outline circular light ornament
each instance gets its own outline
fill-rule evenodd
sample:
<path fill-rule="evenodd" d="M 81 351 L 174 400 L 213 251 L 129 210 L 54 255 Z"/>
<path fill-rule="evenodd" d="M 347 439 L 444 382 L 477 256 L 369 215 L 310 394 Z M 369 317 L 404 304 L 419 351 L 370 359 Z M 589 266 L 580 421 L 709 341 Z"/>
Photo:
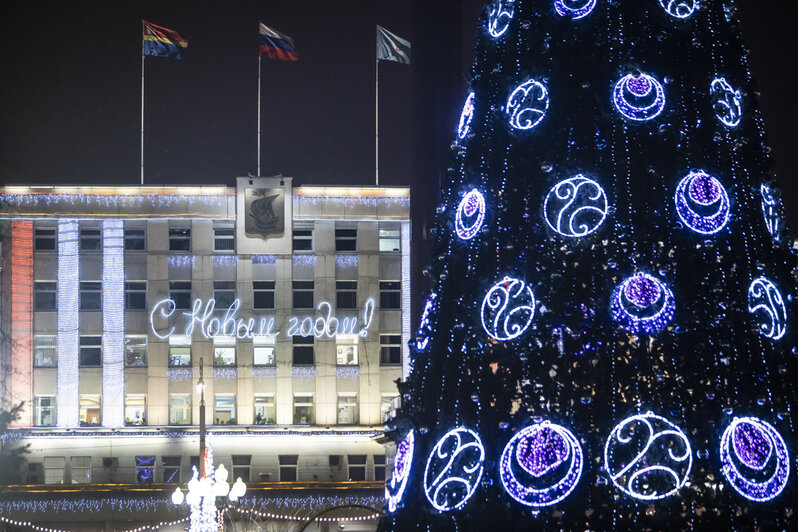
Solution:
<path fill-rule="evenodd" d="M 614 290 L 611 299 L 610 308 L 614 319 L 625 329 L 634 334 L 654 334 L 665 327 L 672 320 L 675 310 L 675 303 L 673 293 L 661 280 L 644 273 L 638 273 L 626 279 Z"/>
<path fill-rule="evenodd" d="M 784 440 L 774 427 L 762 420 L 752 417 L 735 418 L 722 435 L 720 446 L 720 457 L 723 475 L 737 492 L 752 501 L 763 502 L 773 499 L 783 491 L 789 477 L 789 455 Z"/>
<path fill-rule="evenodd" d="M 695 12 L 698 7 L 698 0 L 659 0 L 660 5 L 664 8 L 667 13 L 672 16 L 679 19 L 685 19 L 691 16 Z"/>
<path fill-rule="evenodd" d="M 506 112 L 509 118 L 509 125 L 515 129 L 524 130 L 529 130 L 534 128 L 543 120 L 549 107 L 549 96 L 546 87 L 538 81 L 531 79 L 520 85 L 513 91 L 508 99 L 506 107 Z"/>
<path fill-rule="evenodd" d="M 534 295 L 531 289 L 524 281 L 506 276 L 488 291 L 481 306 L 481 315 L 482 325 L 487 334 L 496 340 L 505 341 L 516 338 L 525 332 L 531 323 L 534 316 L 536 303 Z"/>
<path fill-rule="evenodd" d="M 581 477 L 584 461 L 581 447 L 575 436 L 567 428 L 545 421 L 524 428 L 511 439 L 505 447 L 500 460 L 500 476 L 502 484 L 509 495 L 521 504 L 532 507 L 543 507 L 555 504 L 565 499 L 573 490 Z"/>
<path fill-rule="evenodd" d="M 484 196 L 477 189 L 473 189 L 464 196 L 459 205 L 456 213 L 455 224 L 455 229 L 457 236 L 464 240 L 469 240 L 475 236 L 481 228 L 485 220 L 486 204 Z"/>
<path fill-rule="evenodd" d="M 710 88 L 710 92 L 716 117 L 725 125 L 729 127 L 735 127 L 740 124 L 742 115 L 742 95 L 740 90 L 734 90 L 732 86 L 727 82 L 725 78 L 717 78 L 712 81 Z"/>
<path fill-rule="evenodd" d="M 699 170 L 691 173 L 682 179 L 677 186 L 675 196 L 676 210 L 679 217 L 684 224 L 693 231 L 705 235 L 715 234 L 725 227 L 729 219 L 730 213 L 730 201 L 728 195 L 719 180 Z"/>
<path fill-rule="evenodd" d="M 430 338 L 432 334 L 431 321 L 431 313 L 435 310 L 436 306 L 437 293 L 432 292 L 426 300 L 425 305 L 417 331 L 416 338 L 416 347 L 418 351 L 423 351 L 429 343 Z"/>
<path fill-rule="evenodd" d="M 484 469 L 485 451 L 479 436 L 471 430 L 461 427 L 449 431 L 438 441 L 428 457 L 425 470 L 423 487 L 428 500 L 438 511 L 443 512 L 461 508 L 473 495 L 481 479 Z"/>
<path fill-rule="evenodd" d="M 768 231 L 771 235 L 778 239 L 778 234 L 781 229 L 782 224 L 780 202 L 769 185 L 763 183 L 760 187 L 760 191 L 762 198 L 761 205 L 765 223 Z"/>
<path fill-rule="evenodd" d="M 545 199 L 543 209 L 546 222 L 551 229 L 565 237 L 582 237 L 594 232 L 601 226 L 605 219 L 608 211 L 608 204 L 606 195 L 602 187 L 598 183 L 580 174 L 576 176 L 559 182 L 550 190 Z"/>
<path fill-rule="evenodd" d="M 620 79 L 615 86 L 613 93 L 613 101 L 618 111 L 625 117 L 634 121 L 647 121 L 653 119 L 663 111 L 665 104 L 665 96 L 663 86 L 653 77 L 646 74 L 629 74 Z"/>
<path fill-rule="evenodd" d="M 597 0 L 555 0 L 554 5 L 555 9 L 559 15 L 570 17 L 575 20 L 580 19 L 590 14 L 597 4 Z"/>
<path fill-rule="evenodd" d="M 459 139 L 464 139 L 471 129 L 471 124 L 474 114 L 474 110 L 475 92 L 471 91 L 469 94 L 465 102 L 460 118 L 457 133 Z"/>
<path fill-rule="evenodd" d="M 388 501 L 389 512 L 394 512 L 402 499 L 410 473 L 414 451 L 414 432 L 412 429 L 407 435 L 397 446 L 392 477 L 386 485 L 386 498 Z"/>
<path fill-rule="evenodd" d="M 634 498 L 647 501 L 661 499 L 671 496 L 684 486 L 688 478 L 692 465 L 692 450 L 686 435 L 680 428 L 663 417 L 648 412 L 645 414 L 632 416 L 625 419 L 615 427 L 606 441 L 604 453 L 604 466 L 614 485 L 624 493 Z"/>
<path fill-rule="evenodd" d="M 507 30 L 514 15 L 514 0 L 493 0 L 487 23 L 489 33 L 492 37 L 497 38 L 501 37 Z"/>
<path fill-rule="evenodd" d="M 760 333 L 769 338 L 776 340 L 781 339 L 786 332 L 787 318 L 786 307 L 781 293 L 771 281 L 765 277 L 759 277 L 753 281 L 748 290 L 748 311 L 753 314 L 760 324 Z"/>

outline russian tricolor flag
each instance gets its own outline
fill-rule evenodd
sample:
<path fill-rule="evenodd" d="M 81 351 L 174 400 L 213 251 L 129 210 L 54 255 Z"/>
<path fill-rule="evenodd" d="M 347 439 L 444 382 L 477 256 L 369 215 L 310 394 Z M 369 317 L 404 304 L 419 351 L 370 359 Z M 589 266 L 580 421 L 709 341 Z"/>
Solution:
<path fill-rule="evenodd" d="M 259 25 L 259 56 L 265 55 L 270 58 L 285 61 L 298 61 L 298 55 L 295 50 L 292 38 L 278 31 L 268 27 L 261 22 Z"/>

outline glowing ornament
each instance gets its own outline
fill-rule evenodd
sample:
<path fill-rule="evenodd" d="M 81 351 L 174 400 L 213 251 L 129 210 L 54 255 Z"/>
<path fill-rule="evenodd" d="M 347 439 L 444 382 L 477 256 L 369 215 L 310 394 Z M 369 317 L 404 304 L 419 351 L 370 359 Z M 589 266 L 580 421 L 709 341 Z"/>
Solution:
<path fill-rule="evenodd" d="M 562 16 L 568 16 L 575 20 L 580 19 L 590 14 L 597 4 L 597 0 L 555 0 L 554 6 L 558 14 Z"/>
<path fill-rule="evenodd" d="M 543 210 L 546 221 L 550 228 L 563 236 L 570 237 L 582 237 L 594 232 L 600 227 L 606 217 L 608 210 L 608 204 L 606 195 L 602 187 L 598 183 L 579 174 L 574 177 L 561 181 L 553 187 L 545 198 Z"/>
<path fill-rule="evenodd" d="M 674 296 L 670 289 L 661 281 L 645 273 L 638 273 L 624 280 L 613 292 L 610 307 L 613 318 L 623 327 L 630 332 L 636 334 L 642 333 L 654 334 L 666 326 L 673 319 L 675 308 Z"/>
<path fill-rule="evenodd" d="M 615 86 L 613 94 L 613 101 L 618 111 L 627 118 L 636 121 L 646 121 L 654 118 L 661 113 L 665 105 L 665 96 L 663 87 L 654 77 L 644 74 L 629 74 L 620 79 Z"/>
<path fill-rule="evenodd" d="M 459 139 L 464 139 L 469 132 L 474 115 L 474 108 L 475 94 L 472 90 L 469 94 L 464 105 L 460 118 L 457 133 Z"/>
<path fill-rule="evenodd" d="M 781 229 L 782 221 L 780 211 L 780 201 L 767 184 L 762 184 L 759 189 L 762 196 L 761 205 L 765 223 L 769 233 L 778 239 L 778 234 Z"/>
<path fill-rule="evenodd" d="M 460 427 L 447 432 L 437 443 L 428 457 L 424 477 L 424 490 L 427 498 L 436 509 L 442 512 L 461 508 L 475 492 L 484 471 L 485 452 L 479 436 L 471 430 Z"/>
<path fill-rule="evenodd" d="M 481 318 L 483 327 L 487 334 L 497 340 L 505 341 L 514 339 L 524 333 L 530 325 L 535 313 L 535 297 L 529 286 L 521 280 L 505 276 L 501 281 L 497 283 L 487 292 L 481 307 Z"/>
<path fill-rule="evenodd" d="M 742 113 L 741 107 L 742 97 L 740 89 L 735 91 L 729 83 L 723 78 L 717 78 L 712 81 L 710 88 L 710 92 L 713 102 L 713 107 L 716 117 L 724 124 L 729 127 L 735 127 L 740 124 Z"/>
<path fill-rule="evenodd" d="M 503 35 L 507 30 L 514 15 L 514 0 L 494 0 L 491 7 L 488 17 L 488 31 L 492 37 L 497 38 Z"/>
<path fill-rule="evenodd" d="M 632 416 L 624 420 L 615 427 L 606 441 L 604 453 L 604 466 L 615 486 L 623 492 L 632 497 L 643 500 L 658 500 L 675 494 L 687 481 L 692 465 L 692 452 L 690 444 L 684 432 L 678 427 L 663 417 L 647 412 L 646 414 Z"/>
<path fill-rule="evenodd" d="M 524 505 L 534 507 L 542 507 L 552 505 L 565 499 L 572 491 L 580 479 L 584 461 L 581 447 L 575 436 L 564 427 L 546 421 L 524 428 L 510 440 L 505 447 L 500 460 L 500 478 L 505 489 L 512 498 Z"/>
<path fill-rule="evenodd" d="M 509 123 L 513 128 L 523 130 L 528 130 L 537 126 L 543 119 L 549 107 L 549 98 L 547 90 L 544 85 L 535 80 L 530 79 L 516 88 L 511 94 L 506 105 L 506 112 L 509 117 Z"/>
<path fill-rule="evenodd" d="M 486 204 L 484 196 L 477 189 L 473 189 L 464 196 L 459 205 L 456 213 L 455 226 L 456 233 L 462 240 L 469 240 L 477 234 L 483 225 L 485 218 Z"/>
<path fill-rule="evenodd" d="M 397 445 L 397 449 L 395 457 L 393 474 L 386 487 L 386 498 L 388 501 L 389 512 L 394 512 L 402 499 L 410 473 L 413 458 L 414 448 L 414 432 L 411 430 L 403 440 Z"/>
<path fill-rule="evenodd" d="M 760 332 L 765 336 L 774 340 L 782 338 L 786 332 L 787 316 L 786 307 L 781 293 L 771 281 L 764 277 L 759 277 L 753 281 L 748 290 L 748 311 L 754 315 L 760 324 Z"/>
<path fill-rule="evenodd" d="M 430 315 L 433 311 L 436 305 L 437 293 L 432 292 L 429 296 L 426 301 L 416 336 L 416 347 L 418 351 L 423 351 L 427 346 L 432 333 L 430 319 Z"/>
<path fill-rule="evenodd" d="M 751 417 L 735 418 L 722 435 L 720 446 L 720 457 L 723 475 L 737 492 L 752 501 L 763 502 L 773 499 L 780 494 L 786 485 L 789 475 L 789 456 L 784 440 L 774 427 L 762 420 Z"/>
<path fill-rule="evenodd" d="M 659 2 L 668 14 L 679 19 L 685 19 L 691 16 L 696 10 L 698 6 L 698 0 L 659 0 Z"/>
<path fill-rule="evenodd" d="M 719 180 L 699 170 L 691 173 L 682 179 L 677 186 L 675 196 L 676 210 L 679 217 L 684 224 L 693 231 L 706 235 L 714 234 L 721 230 L 729 220 L 730 210 L 730 201 L 728 195 Z"/>

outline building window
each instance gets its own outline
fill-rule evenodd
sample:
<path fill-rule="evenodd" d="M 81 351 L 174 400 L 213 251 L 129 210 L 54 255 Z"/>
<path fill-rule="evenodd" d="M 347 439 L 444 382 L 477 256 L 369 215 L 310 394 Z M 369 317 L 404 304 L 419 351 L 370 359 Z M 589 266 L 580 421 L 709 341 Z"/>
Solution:
<path fill-rule="evenodd" d="M 236 339 L 233 337 L 214 337 L 214 366 L 236 366 Z"/>
<path fill-rule="evenodd" d="M 56 418 L 56 396 L 35 396 L 35 403 L 34 422 L 36 426 L 55 426 Z"/>
<path fill-rule="evenodd" d="M 336 307 L 339 309 L 357 309 L 357 281 L 336 281 Z"/>
<path fill-rule="evenodd" d="M 136 470 L 136 483 L 141 484 L 151 484 L 154 480 L 154 476 L 155 456 L 135 456 Z"/>
<path fill-rule="evenodd" d="M 189 425 L 191 421 L 191 407 L 189 394 L 169 394 L 169 425 Z"/>
<path fill-rule="evenodd" d="M 34 251 L 40 251 L 51 252 L 56 250 L 56 229 L 36 229 L 34 232 Z"/>
<path fill-rule="evenodd" d="M 292 251 L 313 251 L 313 229 L 294 229 L 293 232 Z"/>
<path fill-rule="evenodd" d="M 235 403 L 235 395 L 231 394 L 215 394 L 214 419 L 215 424 L 236 424 Z"/>
<path fill-rule="evenodd" d="M 125 426 L 140 426 L 147 425 L 146 414 L 146 394 L 129 394 L 125 396 Z"/>
<path fill-rule="evenodd" d="M 401 335 L 388 335 L 380 334 L 380 361 L 381 365 L 400 365 L 402 361 L 401 339 Z"/>
<path fill-rule="evenodd" d="M 235 232 L 233 228 L 214 228 L 214 251 L 234 251 L 235 247 Z"/>
<path fill-rule="evenodd" d="M 102 251 L 102 243 L 101 230 L 97 229 L 81 229 L 79 233 L 79 243 L 80 251 L 97 252 Z"/>
<path fill-rule="evenodd" d="M 358 403 L 356 394 L 338 393 L 338 408 L 337 423 L 340 425 L 353 425 L 358 423 Z"/>
<path fill-rule="evenodd" d="M 381 397 L 380 407 L 381 419 L 383 422 L 387 422 L 388 417 L 394 408 L 394 400 L 398 398 L 398 396 L 394 394 L 382 394 Z"/>
<path fill-rule="evenodd" d="M 366 465 L 367 455 L 347 455 L 348 465 L 348 480 L 353 481 L 365 481 L 366 477 L 365 473 L 366 469 Z"/>
<path fill-rule="evenodd" d="M 80 426 L 99 426 L 101 421 L 101 399 L 100 395 L 90 394 L 81 394 L 79 397 L 80 421 Z"/>
<path fill-rule="evenodd" d="M 125 336 L 125 367 L 147 367 L 147 336 Z"/>
<path fill-rule="evenodd" d="M 191 307 L 191 281 L 169 281 L 169 298 L 175 303 L 175 309 L 182 310 L 189 310 Z"/>
<path fill-rule="evenodd" d="M 169 251 L 191 251 L 191 230 L 187 228 L 174 228 L 169 230 Z"/>
<path fill-rule="evenodd" d="M 180 476 L 181 462 L 181 456 L 162 456 L 163 482 L 166 483 L 171 483 L 176 484 L 181 482 Z"/>
<path fill-rule="evenodd" d="M 146 281 L 131 281 L 124 283 L 125 294 L 125 310 L 146 310 L 146 297 L 147 285 Z"/>
<path fill-rule="evenodd" d="M 191 337 L 179 335 L 173 335 L 169 337 L 169 367 L 191 367 Z"/>
<path fill-rule="evenodd" d="M 258 366 L 274 366 L 276 363 L 275 348 L 275 336 L 258 336 L 253 338 L 253 365 Z"/>
<path fill-rule="evenodd" d="M 400 239 L 400 229 L 391 229 L 379 228 L 379 252 L 398 252 L 401 250 Z"/>
<path fill-rule="evenodd" d="M 145 229 L 124 229 L 124 251 L 131 252 L 146 251 L 146 233 Z"/>
<path fill-rule="evenodd" d="M 56 311 L 57 291 L 57 283 L 48 281 L 46 282 L 41 281 L 37 282 L 34 282 L 34 311 Z"/>
<path fill-rule="evenodd" d="M 73 484 L 87 484 L 91 483 L 91 456 L 70 456 L 71 476 L 71 480 Z"/>
<path fill-rule="evenodd" d="M 254 423 L 257 425 L 272 425 L 276 423 L 275 412 L 274 396 L 270 394 L 256 394 L 254 397 Z"/>
<path fill-rule="evenodd" d="M 53 335 L 35 335 L 33 341 L 34 367 L 39 368 L 53 368 L 57 367 L 57 337 Z"/>
<path fill-rule="evenodd" d="M 102 282 L 80 282 L 80 311 L 102 311 Z"/>
<path fill-rule="evenodd" d="M 358 351 L 357 336 L 338 336 L 336 339 L 336 365 L 358 365 Z"/>
<path fill-rule="evenodd" d="M 380 308 L 383 310 L 399 310 L 401 307 L 401 281 L 380 281 L 379 285 L 380 291 Z"/>
<path fill-rule="evenodd" d="M 236 480 L 240 478 L 243 482 L 249 482 L 250 478 L 250 473 L 251 455 L 232 455 L 232 479 Z"/>
<path fill-rule="evenodd" d="M 294 399 L 294 412 L 293 423 L 296 425 L 306 425 L 313 424 L 313 394 L 295 394 Z"/>
<path fill-rule="evenodd" d="M 102 336 L 80 336 L 79 342 L 80 348 L 80 366 L 85 367 L 99 367 L 102 363 Z"/>
<path fill-rule="evenodd" d="M 284 482 L 295 482 L 297 479 L 297 475 L 298 455 L 278 455 L 279 473 L 279 481 Z"/>
<path fill-rule="evenodd" d="M 254 302 L 253 307 L 256 309 L 275 309 L 275 281 L 253 281 L 253 290 Z"/>
<path fill-rule="evenodd" d="M 44 480 L 46 484 L 64 484 L 65 461 L 65 457 L 51 457 L 45 456 L 43 465 L 44 471 Z"/>
<path fill-rule="evenodd" d="M 229 309 L 232 305 L 236 298 L 236 281 L 213 281 L 213 295 L 215 302 L 215 306 L 216 310 L 223 311 Z"/>
<path fill-rule="evenodd" d="M 385 457 L 384 453 L 379 455 L 373 455 L 374 469 L 374 481 L 385 481 L 386 479 Z"/>
<path fill-rule="evenodd" d="M 314 309 L 314 281 L 293 281 L 292 285 L 293 287 L 293 309 Z"/>
<path fill-rule="evenodd" d="M 357 228 L 351 229 L 335 229 L 335 248 L 337 252 L 357 251 Z"/>
<path fill-rule="evenodd" d="M 303 337 L 301 336 L 295 336 L 292 338 L 293 346 L 293 366 L 314 365 L 314 336 Z"/>

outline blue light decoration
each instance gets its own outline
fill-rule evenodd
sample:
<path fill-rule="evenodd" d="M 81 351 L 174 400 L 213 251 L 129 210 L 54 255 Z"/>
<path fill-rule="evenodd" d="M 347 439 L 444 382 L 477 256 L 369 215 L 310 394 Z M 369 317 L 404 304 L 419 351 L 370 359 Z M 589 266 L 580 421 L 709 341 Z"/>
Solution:
<path fill-rule="evenodd" d="M 534 295 L 531 289 L 524 281 L 506 276 L 488 291 L 481 306 L 481 319 L 483 328 L 489 336 L 497 340 L 504 341 L 516 338 L 525 332 L 531 323 L 534 316 L 536 303 Z"/>
<path fill-rule="evenodd" d="M 662 84 L 654 78 L 646 74 L 635 73 L 627 75 L 620 79 L 615 86 L 613 94 L 613 101 L 618 111 L 625 117 L 634 121 L 648 121 L 658 116 L 663 110 L 665 106 L 665 96 Z"/>
<path fill-rule="evenodd" d="M 597 0 L 555 0 L 554 5 L 555 9 L 560 16 L 568 16 L 575 20 L 580 19 L 590 14 L 597 4 Z"/>
<path fill-rule="evenodd" d="M 735 418 L 722 435 L 720 446 L 720 457 L 723 475 L 736 491 L 748 499 L 757 502 L 766 502 L 778 496 L 786 486 L 789 475 L 789 456 L 784 440 L 774 427 L 762 420 L 752 417 Z"/>
<path fill-rule="evenodd" d="M 501 37 L 507 30 L 514 15 L 514 0 L 493 0 L 488 17 L 487 25 L 489 34 L 495 38 Z"/>
<path fill-rule="evenodd" d="M 508 494 L 521 504 L 532 507 L 541 507 L 553 505 L 565 499 L 577 485 L 582 473 L 584 461 L 581 447 L 575 436 L 565 427 L 544 421 L 524 428 L 513 437 L 505 447 L 501 456 L 499 468 L 501 482 Z"/>
<path fill-rule="evenodd" d="M 57 340 L 58 358 L 57 381 L 57 426 L 62 427 L 77 427 L 79 423 L 79 335 L 80 322 L 79 301 L 79 280 L 80 276 L 79 259 L 79 225 L 77 220 L 58 220 L 57 310 L 57 323 L 58 331 Z"/>
<path fill-rule="evenodd" d="M 734 90 L 732 86 L 727 82 L 725 78 L 715 78 L 710 85 L 710 92 L 716 117 L 724 124 L 729 127 L 735 127 L 740 124 L 742 115 L 742 95 L 740 90 Z"/>
<path fill-rule="evenodd" d="M 753 281 L 748 290 L 748 311 L 753 314 L 760 324 L 760 333 L 769 338 L 776 340 L 781 339 L 786 332 L 787 314 L 785 303 L 779 290 L 767 277 L 759 277 Z"/>
<path fill-rule="evenodd" d="M 521 130 L 529 130 L 535 128 L 543 119 L 549 107 L 549 96 L 546 87 L 541 83 L 533 79 L 531 79 L 519 85 L 511 94 L 506 105 L 506 112 L 509 116 L 509 123 L 511 127 Z"/>
<path fill-rule="evenodd" d="M 545 199 L 543 208 L 545 219 L 550 228 L 559 234 L 566 237 L 582 237 L 594 232 L 601 226 L 607 216 L 608 204 L 606 195 L 602 187 L 598 183 L 580 174 L 574 177 L 560 181 L 549 192 Z"/>
<path fill-rule="evenodd" d="M 778 235 L 782 227 L 782 221 L 780 203 L 779 199 L 773 192 L 769 185 L 763 183 L 760 187 L 760 191 L 762 198 L 761 206 L 765 223 L 768 231 L 774 238 L 778 239 Z"/>
<path fill-rule="evenodd" d="M 424 308 L 416 335 L 416 347 L 418 351 L 423 351 L 427 347 L 432 333 L 430 320 L 430 316 L 436 305 L 437 293 L 432 292 L 426 300 Z"/>
<path fill-rule="evenodd" d="M 469 429 L 459 427 L 448 432 L 438 441 L 428 457 L 425 470 L 423 486 L 427 498 L 434 508 L 441 512 L 459 509 L 469 500 L 478 486 L 484 470 L 485 451 L 479 436 Z"/>
<path fill-rule="evenodd" d="M 679 19 L 685 19 L 691 16 L 695 12 L 698 7 L 698 0 L 659 0 L 660 5 L 664 8 L 667 13 L 672 16 Z"/>
<path fill-rule="evenodd" d="M 394 467 L 391 479 L 387 482 L 385 491 L 389 512 L 394 512 L 401 501 L 403 497 L 407 482 L 409 477 L 413 459 L 415 438 L 414 431 L 410 430 L 406 436 L 397 446 L 396 454 L 394 460 Z"/>
<path fill-rule="evenodd" d="M 650 501 L 666 498 L 676 493 L 687 481 L 692 465 L 692 450 L 686 435 L 680 428 L 663 417 L 648 412 L 626 418 L 613 429 L 605 444 L 604 457 L 604 467 L 616 487 L 626 494 L 637 499 Z"/>
<path fill-rule="evenodd" d="M 691 172 L 678 183 L 675 195 L 676 210 L 680 220 L 690 229 L 705 236 L 717 233 L 727 224 L 730 214 L 730 201 L 728 195 L 719 180 L 701 170 Z"/>
<path fill-rule="evenodd" d="M 471 129 L 471 125 L 474 115 L 475 92 L 471 91 L 466 99 L 460 118 L 457 133 L 459 139 L 463 139 L 467 136 Z"/>
<path fill-rule="evenodd" d="M 670 289 L 661 281 L 645 273 L 638 273 L 626 279 L 614 290 L 611 298 L 610 309 L 615 321 L 628 331 L 634 334 L 654 334 L 665 327 L 672 320 L 675 310 L 674 296 Z"/>
<path fill-rule="evenodd" d="M 475 236 L 481 228 L 485 219 L 486 204 L 484 196 L 477 189 L 473 189 L 464 196 L 460 203 L 456 212 L 455 227 L 456 234 L 463 240 L 469 240 Z"/>

